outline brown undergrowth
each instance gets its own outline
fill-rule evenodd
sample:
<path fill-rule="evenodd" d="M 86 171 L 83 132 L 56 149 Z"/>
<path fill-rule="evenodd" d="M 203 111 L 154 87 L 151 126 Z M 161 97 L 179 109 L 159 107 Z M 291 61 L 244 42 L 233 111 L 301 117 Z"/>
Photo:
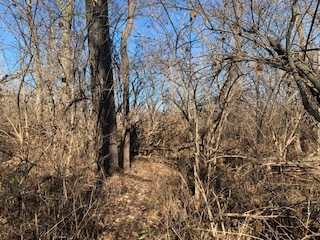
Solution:
<path fill-rule="evenodd" d="M 189 160 L 185 160 L 185 165 L 180 163 L 174 167 L 173 160 L 165 163 L 152 157 L 137 157 L 130 170 L 116 173 L 104 180 L 101 186 L 97 185 L 97 179 L 91 170 L 85 169 L 65 178 L 56 174 L 44 176 L 36 172 L 36 166 L 25 177 L 23 174 L 28 165 L 21 164 L 11 168 L 1 163 L 0 239 L 93 239 L 108 240 L 177 239 L 319 239 L 320 229 L 319 173 L 316 164 L 263 162 L 255 160 L 230 158 L 225 158 L 212 164 L 206 178 L 200 182 L 190 176 L 190 172 L 185 169 Z M 200 189 L 200 198 L 194 198 L 192 182 Z"/>
<path fill-rule="evenodd" d="M 317 161 L 307 164 L 303 162 L 288 163 L 265 162 L 246 159 L 226 158 L 222 161 L 218 161 L 209 167 L 211 169 L 206 179 L 201 182 L 196 180 L 196 185 L 200 190 L 200 199 L 195 199 L 187 189 L 187 181 L 182 185 L 176 195 L 180 201 L 178 212 L 172 211 L 166 216 L 168 220 L 166 228 L 172 230 L 169 239 L 320 239 L 320 203 L 319 198 L 320 194 L 319 167 Z"/>
<path fill-rule="evenodd" d="M 35 168 L 22 180 L 20 172 L 24 171 L 22 164 L 12 168 L 4 168 L 5 164 L 1 165 L 2 176 L 1 174 L 0 239 L 6 239 L 131 239 L 145 238 L 149 239 L 152 234 L 162 227 L 162 216 L 166 214 L 169 206 L 165 203 L 164 195 L 159 193 L 165 189 L 169 193 L 177 185 L 179 177 L 177 172 L 163 163 L 140 159 L 136 159 L 131 170 L 116 173 L 104 180 L 102 185 L 96 184 L 97 180 L 89 170 L 64 178 L 58 175 L 44 176 L 35 173 Z M 21 167 L 21 171 L 17 171 Z"/>

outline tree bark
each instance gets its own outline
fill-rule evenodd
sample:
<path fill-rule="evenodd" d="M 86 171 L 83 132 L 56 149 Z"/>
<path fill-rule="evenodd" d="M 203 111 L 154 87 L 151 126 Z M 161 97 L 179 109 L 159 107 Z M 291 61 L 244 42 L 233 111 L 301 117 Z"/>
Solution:
<path fill-rule="evenodd" d="M 129 60 L 127 50 L 127 42 L 131 32 L 133 26 L 134 18 L 135 7 L 134 0 L 128 0 L 128 12 L 127 23 L 124 30 L 122 34 L 121 45 L 121 63 L 120 74 L 124 86 L 123 99 L 123 134 L 121 147 L 122 155 L 121 164 L 124 169 L 130 168 L 130 128 L 131 130 L 129 115 L 130 112 L 129 93 L 130 76 L 129 69 Z"/>
<path fill-rule="evenodd" d="M 72 38 L 71 30 L 74 13 L 74 0 L 67 0 L 65 3 L 61 0 L 58 1 L 61 11 L 61 15 L 60 25 L 62 29 L 62 45 L 61 49 L 60 62 L 62 70 L 61 75 L 61 95 L 62 103 L 64 108 L 69 105 L 73 97 L 73 92 L 72 65 L 72 48 L 71 44 Z M 69 123 L 72 123 L 72 115 Z"/>
<path fill-rule="evenodd" d="M 40 45 L 39 41 L 38 30 L 35 25 L 34 22 L 34 14 L 35 14 L 32 9 L 32 4 L 30 0 L 26 1 L 26 19 L 28 27 L 28 29 L 30 32 L 30 39 L 32 44 L 31 49 L 33 49 L 33 57 L 35 72 L 35 82 L 36 86 L 35 101 L 35 111 L 37 118 L 38 121 L 41 121 L 43 116 L 43 108 L 44 110 L 43 103 L 44 105 L 43 98 L 43 86 L 42 71 L 40 53 Z"/>
<path fill-rule="evenodd" d="M 98 166 L 98 171 L 105 174 L 110 174 L 119 168 L 117 136 L 116 111 L 115 110 L 114 87 L 112 69 L 111 46 L 109 31 L 108 12 L 108 0 L 86 0 L 86 13 L 88 32 L 88 43 L 90 60 L 91 80 L 91 87 L 93 102 L 93 115 L 97 118 L 95 148 L 96 146 L 96 159 Z"/>
<path fill-rule="evenodd" d="M 74 141 L 73 134 L 67 134 L 73 126 L 74 118 L 74 111 L 70 111 L 68 115 L 65 111 L 71 102 L 74 96 L 74 81 L 72 76 L 73 71 L 72 54 L 72 32 L 71 32 L 74 15 L 74 0 L 68 0 L 64 3 L 62 0 L 58 0 L 61 11 L 60 27 L 62 28 L 62 42 L 60 58 L 59 62 L 61 66 L 61 100 L 60 117 L 64 124 L 62 125 L 60 130 L 62 135 L 66 136 L 66 139 L 64 149 L 67 149 L 62 153 L 64 153 L 62 165 L 62 171 L 66 176 L 69 175 L 69 169 L 71 161 L 72 156 L 71 152 L 72 148 L 69 147 L 72 146 Z"/>

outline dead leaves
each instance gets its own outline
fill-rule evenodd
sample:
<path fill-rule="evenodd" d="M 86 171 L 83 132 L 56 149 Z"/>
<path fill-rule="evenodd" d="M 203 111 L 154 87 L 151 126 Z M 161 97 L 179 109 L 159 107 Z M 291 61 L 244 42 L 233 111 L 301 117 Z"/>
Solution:
<path fill-rule="evenodd" d="M 196 19 L 197 13 L 195 10 L 192 10 L 190 13 L 190 22 L 191 22 Z"/>
<path fill-rule="evenodd" d="M 256 68 L 255 69 L 259 78 L 260 76 L 261 78 L 263 69 L 263 64 L 259 62 L 256 64 Z"/>

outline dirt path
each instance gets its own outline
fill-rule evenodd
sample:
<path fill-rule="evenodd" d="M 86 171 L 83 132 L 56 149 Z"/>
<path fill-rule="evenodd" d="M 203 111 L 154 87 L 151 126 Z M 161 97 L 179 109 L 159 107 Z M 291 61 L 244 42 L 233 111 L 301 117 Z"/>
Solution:
<path fill-rule="evenodd" d="M 179 179 L 177 172 L 164 164 L 143 160 L 136 161 L 131 169 L 120 174 L 116 174 L 107 180 L 104 192 L 106 200 L 103 219 L 104 231 L 100 239 L 103 240 L 122 240 L 145 239 L 151 239 L 147 236 L 151 234 L 151 232 L 164 227 L 162 218 L 167 210 L 170 203 L 167 197 L 169 192 L 174 190 L 174 187 Z"/>

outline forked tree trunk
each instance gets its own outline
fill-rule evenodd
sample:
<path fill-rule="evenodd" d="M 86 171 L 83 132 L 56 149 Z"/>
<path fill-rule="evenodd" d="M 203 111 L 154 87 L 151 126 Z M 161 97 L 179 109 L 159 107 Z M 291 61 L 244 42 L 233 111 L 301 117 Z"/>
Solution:
<path fill-rule="evenodd" d="M 98 166 L 98 171 L 107 174 L 114 172 L 119 166 L 118 155 L 117 132 L 113 78 L 112 69 L 111 46 L 109 33 L 108 10 L 108 0 L 86 0 L 86 13 L 88 32 L 88 42 L 90 61 L 91 79 L 91 83 L 93 102 L 93 115 L 97 118 L 95 147 L 96 149 L 96 158 Z"/>
<path fill-rule="evenodd" d="M 129 115 L 130 110 L 129 99 L 129 87 L 130 81 L 129 64 L 129 60 L 127 52 L 127 41 L 130 35 L 133 26 L 134 18 L 135 7 L 134 0 L 128 0 L 128 14 L 127 23 L 125 28 L 122 34 L 121 45 L 121 63 L 120 74 L 124 86 L 123 99 L 123 133 L 121 147 L 122 154 L 121 164 L 124 169 L 130 168 L 130 128 L 131 130 Z"/>

